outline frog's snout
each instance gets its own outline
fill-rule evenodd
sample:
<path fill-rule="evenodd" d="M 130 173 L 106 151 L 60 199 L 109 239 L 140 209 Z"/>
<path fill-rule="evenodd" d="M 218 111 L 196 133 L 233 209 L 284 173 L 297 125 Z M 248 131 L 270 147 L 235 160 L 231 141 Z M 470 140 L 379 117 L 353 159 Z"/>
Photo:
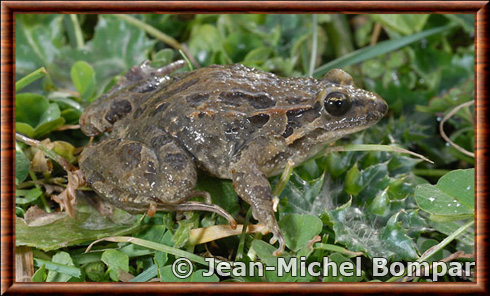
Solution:
<path fill-rule="evenodd" d="M 378 99 L 376 103 L 376 108 L 378 112 L 380 112 L 384 117 L 388 111 L 388 106 L 385 100 L 378 96 Z"/>
<path fill-rule="evenodd" d="M 368 110 L 366 113 L 366 119 L 370 122 L 376 122 L 378 121 L 386 115 L 388 111 L 388 106 L 386 102 L 386 101 L 376 94 L 374 94 L 375 98 L 371 100 L 370 101 L 367 106 L 368 106 Z"/>

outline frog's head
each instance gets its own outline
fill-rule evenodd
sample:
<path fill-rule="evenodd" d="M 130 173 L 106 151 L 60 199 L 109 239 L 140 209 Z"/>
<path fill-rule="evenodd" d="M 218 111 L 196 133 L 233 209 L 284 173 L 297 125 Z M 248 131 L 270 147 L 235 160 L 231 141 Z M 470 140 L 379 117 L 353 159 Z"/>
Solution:
<path fill-rule="evenodd" d="M 317 95 L 316 100 L 322 107 L 322 113 L 316 126 L 323 129 L 325 139 L 332 140 L 364 129 L 375 124 L 387 113 L 388 109 L 387 103 L 377 94 L 361 89 L 355 87 L 351 76 L 344 71 L 339 69 L 333 69 L 326 74 L 320 81 L 322 85 Z"/>

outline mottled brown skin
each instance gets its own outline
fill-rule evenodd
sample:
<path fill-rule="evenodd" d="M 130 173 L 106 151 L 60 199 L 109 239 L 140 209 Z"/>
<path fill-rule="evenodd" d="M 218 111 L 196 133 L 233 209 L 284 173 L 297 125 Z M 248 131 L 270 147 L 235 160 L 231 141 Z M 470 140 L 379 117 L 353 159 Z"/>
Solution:
<path fill-rule="evenodd" d="M 84 149 L 80 159 L 80 166 L 88 182 L 97 193 L 121 208 L 133 212 L 153 212 L 157 210 L 204 210 L 213 211 L 225 216 L 233 225 L 234 219 L 216 205 L 187 201 L 193 196 L 207 194 L 194 191 L 197 178 L 196 168 L 217 177 L 232 180 L 237 194 L 252 206 L 253 216 L 273 233 L 271 243 L 279 240 L 278 254 L 284 250 L 284 240 L 274 215 L 274 202 L 268 177 L 279 174 L 289 160 L 298 165 L 322 152 L 328 143 L 348 134 L 364 129 L 374 124 L 387 113 L 386 102 L 375 94 L 355 87 L 352 78 L 342 70 L 332 69 L 323 79 L 303 78 L 284 78 L 240 65 L 212 66 L 172 76 L 166 76 L 182 63 L 177 63 L 161 69 L 153 69 L 144 64 L 131 69 L 111 91 L 86 109 L 80 120 L 82 131 L 89 136 L 111 131 L 108 138 Z"/>

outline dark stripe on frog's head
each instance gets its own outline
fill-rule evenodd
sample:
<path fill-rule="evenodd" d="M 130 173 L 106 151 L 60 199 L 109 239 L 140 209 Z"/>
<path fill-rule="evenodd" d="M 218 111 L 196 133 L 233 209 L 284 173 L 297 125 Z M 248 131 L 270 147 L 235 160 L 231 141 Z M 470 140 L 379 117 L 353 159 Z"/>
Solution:
<path fill-rule="evenodd" d="M 233 91 L 229 92 L 223 92 L 219 94 L 219 99 L 223 104 L 235 107 L 245 104 L 248 104 L 255 109 L 265 109 L 275 107 L 276 103 L 273 98 L 272 98 L 266 93 L 262 93 L 252 94 L 239 91 Z"/>
<path fill-rule="evenodd" d="M 320 102 L 316 102 L 314 106 L 309 108 L 305 108 L 288 110 L 286 113 L 288 120 L 286 128 L 282 136 L 285 138 L 289 137 L 293 133 L 295 129 L 304 127 L 322 115 L 322 107 Z"/>

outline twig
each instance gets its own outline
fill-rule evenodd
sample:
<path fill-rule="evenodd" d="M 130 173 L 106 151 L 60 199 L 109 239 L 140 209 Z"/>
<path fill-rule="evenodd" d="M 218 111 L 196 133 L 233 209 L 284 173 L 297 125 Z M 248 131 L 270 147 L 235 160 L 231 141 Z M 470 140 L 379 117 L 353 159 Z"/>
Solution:
<path fill-rule="evenodd" d="M 349 144 L 351 145 L 340 146 L 336 146 L 326 149 L 325 154 L 332 152 L 347 151 L 379 151 L 396 152 L 409 154 L 417 157 L 423 160 L 433 164 L 434 162 L 424 156 L 408 150 L 398 147 L 386 145 L 356 144 Z"/>
<path fill-rule="evenodd" d="M 147 24 L 129 15 L 123 14 L 116 14 L 115 16 L 126 21 L 131 24 L 143 30 L 152 36 L 161 41 L 178 50 L 182 50 L 197 68 L 199 65 L 187 49 L 182 45 L 175 39 L 167 35 L 154 27 Z"/>
<path fill-rule="evenodd" d="M 372 46 L 376 44 L 380 34 L 382 28 L 379 22 L 376 22 L 373 29 L 372 37 L 370 41 L 370 46 Z"/>
<path fill-rule="evenodd" d="M 440 123 L 439 128 L 440 133 L 443 139 L 456 149 L 464 154 L 474 158 L 475 154 L 471 152 L 470 152 L 453 142 L 446 134 L 443 127 L 444 123 L 462 108 L 467 107 L 474 104 L 474 100 L 461 104 L 456 107 L 450 112 L 445 116 L 443 118 Z"/>
<path fill-rule="evenodd" d="M 474 258 L 474 254 L 466 254 L 462 251 L 458 251 L 456 252 L 451 254 L 447 257 L 439 261 L 442 262 L 447 262 L 445 263 L 452 261 L 456 259 L 463 258 L 467 259 Z M 419 276 L 406 276 L 400 281 L 403 282 L 411 281 L 418 277 Z M 421 271 L 420 269 L 420 274 L 425 274 L 425 269 L 422 265 Z M 429 269 L 430 271 L 433 267 L 433 265 L 429 265 Z"/>
<path fill-rule="evenodd" d="M 30 146 L 35 147 L 39 149 L 44 152 L 47 156 L 61 165 L 65 171 L 72 171 L 72 172 L 77 170 L 77 168 L 71 164 L 65 159 L 53 151 L 49 149 L 39 141 L 30 138 L 18 133 L 16 133 L 16 140 L 17 140 L 26 144 Z"/>

